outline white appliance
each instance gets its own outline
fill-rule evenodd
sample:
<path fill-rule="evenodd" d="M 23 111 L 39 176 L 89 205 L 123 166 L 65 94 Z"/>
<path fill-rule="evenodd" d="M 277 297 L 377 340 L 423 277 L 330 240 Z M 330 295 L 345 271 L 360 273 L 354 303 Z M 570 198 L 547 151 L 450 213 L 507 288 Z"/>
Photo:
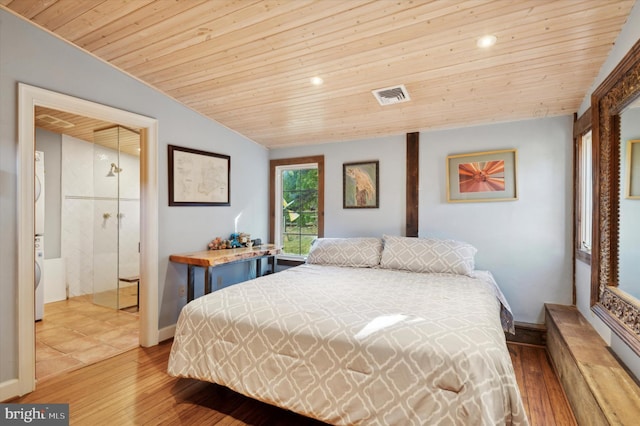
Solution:
<path fill-rule="evenodd" d="M 45 226 L 45 202 L 44 157 L 44 153 L 40 151 L 36 151 L 35 154 L 35 235 L 43 235 Z"/>
<path fill-rule="evenodd" d="M 44 236 L 35 236 L 35 309 L 35 321 L 43 320 L 44 306 Z"/>

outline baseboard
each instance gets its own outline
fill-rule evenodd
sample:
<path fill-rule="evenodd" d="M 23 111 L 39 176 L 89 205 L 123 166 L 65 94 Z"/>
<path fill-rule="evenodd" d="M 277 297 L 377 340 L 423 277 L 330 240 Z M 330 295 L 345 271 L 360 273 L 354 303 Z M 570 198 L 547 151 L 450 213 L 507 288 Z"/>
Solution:
<path fill-rule="evenodd" d="M 158 334 L 158 341 L 160 342 L 174 338 L 176 327 L 175 323 L 174 325 L 166 327 L 159 329 Z"/>
<path fill-rule="evenodd" d="M 543 324 L 535 324 L 520 322 L 514 322 L 515 330 L 515 336 L 509 333 L 505 333 L 507 341 L 515 343 L 528 344 L 538 346 L 546 346 L 546 326 Z"/>
<path fill-rule="evenodd" d="M 0 402 L 6 402 L 16 397 L 20 396 L 19 385 L 19 381 L 16 379 L 11 379 L 0 383 Z"/>

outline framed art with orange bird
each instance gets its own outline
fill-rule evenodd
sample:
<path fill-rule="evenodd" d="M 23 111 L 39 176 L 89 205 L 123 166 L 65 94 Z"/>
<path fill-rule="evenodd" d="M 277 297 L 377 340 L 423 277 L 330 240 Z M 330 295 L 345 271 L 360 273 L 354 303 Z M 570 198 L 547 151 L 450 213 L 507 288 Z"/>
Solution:
<path fill-rule="evenodd" d="M 518 199 L 516 178 L 517 172 L 517 151 L 513 149 L 462 154 L 447 156 L 447 202 L 477 202 L 500 201 L 512 201 Z"/>

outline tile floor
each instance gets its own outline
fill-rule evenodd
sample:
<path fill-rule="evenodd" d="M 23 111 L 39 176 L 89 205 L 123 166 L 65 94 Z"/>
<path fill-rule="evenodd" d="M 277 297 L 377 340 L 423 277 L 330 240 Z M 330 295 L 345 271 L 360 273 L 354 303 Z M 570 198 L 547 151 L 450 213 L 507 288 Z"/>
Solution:
<path fill-rule="evenodd" d="M 71 298 L 64 301 L 45 304 L 43 320 L 36 322 L 36 380 L 41 381 L 59 374 L 85 366 L 135 348 L 139 345 L 139 326 L 138 313 L 131 310 L 116 310 L 93 304 L 91 295 Z M 133 296 L 135 303 L 135 292 Z"/>

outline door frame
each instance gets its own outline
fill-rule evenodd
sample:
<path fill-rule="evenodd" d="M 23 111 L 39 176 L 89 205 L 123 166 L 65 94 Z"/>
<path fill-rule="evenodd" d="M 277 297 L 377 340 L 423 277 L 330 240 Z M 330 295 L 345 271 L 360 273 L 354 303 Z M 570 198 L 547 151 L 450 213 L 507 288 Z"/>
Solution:
<path fill-rule="evenodd" d="M 158 121 L 152 118 L 25 84 L 18 83 L 18 171 L 17 176 L 18 216 L 18 298 L 17 302 L 18 318 L 18 380 L 15 394 L 22 395 L 35 390 L 35 382 L 34 261 L 34 187 L 35 137 L 34 114 L 36 106 L 46 107 L 140 129 L 141 138 L 140 173 L 140 302 L 139 311 L 140 327 L 139 344 L 145 347 L 157 345 L 159 337 L 158 320 Z"/>

